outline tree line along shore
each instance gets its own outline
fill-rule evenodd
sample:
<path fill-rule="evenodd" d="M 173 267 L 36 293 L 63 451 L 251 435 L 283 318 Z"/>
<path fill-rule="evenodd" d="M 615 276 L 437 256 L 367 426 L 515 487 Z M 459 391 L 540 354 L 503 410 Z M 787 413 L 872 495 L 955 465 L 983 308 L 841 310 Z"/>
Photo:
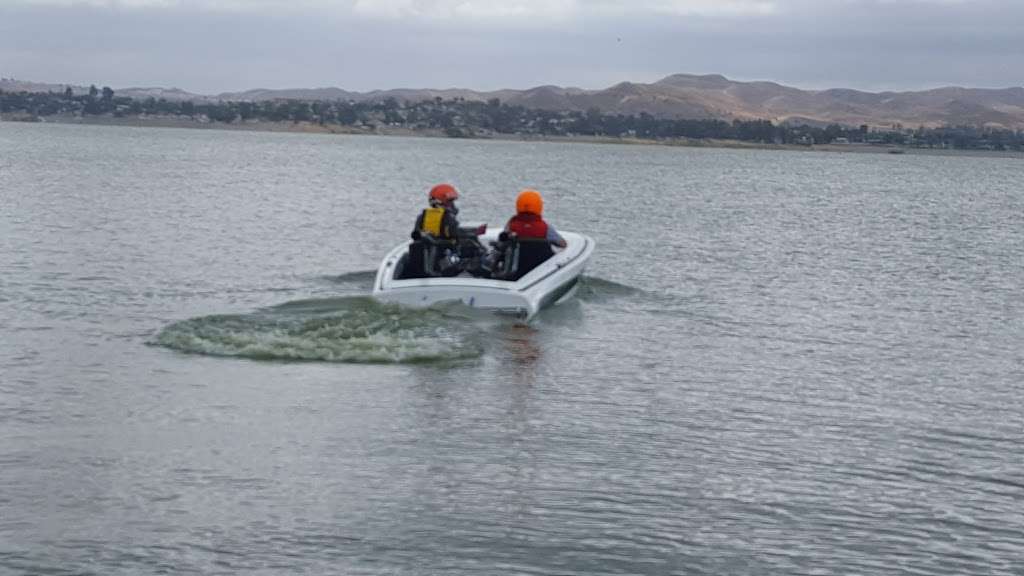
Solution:
<path fill-rule="evenodd" d="M 45 120 L 82 121 L 108 119 L 113 123 L 126 123 L 131 120 L 158 125 L 256 126 L 269 124 L 318 127 L 331 132 L 431 134 L 452 137 L 535 137 L 636 140 L 662 142 L 699 141 L 747 144 L 806 146 L 878 145 L 907 148 L 1024 152 L 1024 130 L 971 126 L 958 126 L 905 128 L 897 125 L 884 129 L 856 126 L 775 123 L 768 120 L 664 119 L 644 113 L 637 115 L 608 114 L 594 108 L 586 111 L 555 111 L 512 105 L 493 99 L 486 101 L 438 98 L 416 102 L 402 102 L 392 98 L 375 101 L 312 101 L 285 99 L 260 101 L 182 101 L 152 98 L 136 99 L 117 95 L 113 89 L 91 87 L 87 94 L 76 94 L 69 88 L 63 92 L 0 92 L 0 119 L 41 122 Z"/>

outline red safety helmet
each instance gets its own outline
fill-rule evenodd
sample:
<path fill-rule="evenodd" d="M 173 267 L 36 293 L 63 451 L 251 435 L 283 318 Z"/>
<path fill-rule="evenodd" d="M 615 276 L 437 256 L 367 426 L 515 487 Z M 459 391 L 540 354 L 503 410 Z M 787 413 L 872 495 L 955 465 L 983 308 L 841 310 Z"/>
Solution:
<path fill-rule="evenodd" d="M 457 200 L 459 196 L 458 192 L 454 186 L 445 183 L 436 185 L 430 190 L 429 197 L 432 202 L 436 202 L 440 204 L 445 204 Z"/>

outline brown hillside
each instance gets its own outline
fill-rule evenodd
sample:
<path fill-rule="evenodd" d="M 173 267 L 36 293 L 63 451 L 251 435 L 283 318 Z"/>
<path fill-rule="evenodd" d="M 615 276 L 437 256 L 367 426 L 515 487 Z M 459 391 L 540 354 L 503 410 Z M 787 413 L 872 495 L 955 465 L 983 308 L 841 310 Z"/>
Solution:
<path fill-rule="evenodd" d="M 585 111 L 594 107 L 606 113 L 629 115 L 645 113 L 661 118 L 716 119 L 730 120 L 763 118 L 778 121 L 883 126 L 898 124 L 909 126 L 972 125 L 1024 129 L 1024 88 L 986 89 L 951 87 L 920 91 L 874 93 L 848 89 L 809 91 L 769 82 L 738 82 L 719 75 L 674 74 L 650 84 L 625 82 L 600 90 L 543 86 L 522 90 L 475 91 L 466 89 L 393 89 L 360 93 L 334 88 L 275 90 L 264 89 L 210 96 L 200 96 L 174 89 L 138 88 L 118 89 L 118 93 L 126 96 L 205 100 L 263 100 L 285 98 L 312 100 L 382 100 L 388 97 L 407 101 L 460 98 L 480 101 L 496 98 L 508 103 L 536 109 Z M 31 83 L 4 79 L 0 81 L 0 90 L 17 91 L 63 90 L 64 85 Z M 84 88 L 74 86 L 76 93 Z"/>

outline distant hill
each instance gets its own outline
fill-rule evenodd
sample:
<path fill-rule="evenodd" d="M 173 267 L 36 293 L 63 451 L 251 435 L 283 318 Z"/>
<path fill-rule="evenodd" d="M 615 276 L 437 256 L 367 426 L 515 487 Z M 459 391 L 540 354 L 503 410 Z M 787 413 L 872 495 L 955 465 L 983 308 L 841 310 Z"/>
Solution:
<path fill-rule="evenodd" d="M 0 90 L 8 92 L 64 92 L 68 86 L 72 87 L 73 91 L 76 95 L 88 93 L 88 87 L 75 86 L 71 85 L 42 83 L 18 80 L 10 78 L 0 78 Z"/>
<path fill-rule="evenodd" d="M 931 127 L 962 124 L 1024 129 L 1024 88 L 992 89 L 944 88 L 922 91 L 872 93 L 847 89 L 808 91 L 769 82 L 737 82 L 718 75 L 700 76 L 676 74 L 651 84 L 621 83 L 603 90 L 580 92 L 570 92 L 551 87 L 521 91 L 505 100 L 510 103 L 549 109 L 567 109 L 584 110 L 593 106 L 610 113 L 637 114 L 644 112 L 660 118 L 770 119 L 779 122 L 837 123 L 851 125 L 889 126 L 895 124 Z"/>
<path fill-rule="evenodd" d="M 153 98 L 158 99 L 162 98 L 171 101 L 207 101 L 216 100 L 216 98 L 192 93 L 176 88 L 166 88 L 152 87 L 150 88 L 129 88 L 116 90 L 117 95 L 140 99 Z"/>
<path fill-rule="evenodd" d="M 637 114 L 646 113 L 659 118 L 714 119 L 768 119 L 778 122 L 883 126 L 901 124 L 908 127 L 954 125 L 968 125 L 1024 129 L 1024 88 L 980 89 L 949 87 L 923 91 L 889 92 L 874 93 L 848 89 L 804 90 L 771 82 L 739 82 L 717 75 L 674 74 L 650 84 L 625 82 L 600 90 L 543 86 L 522 90 L 477 91 L 465 89 L 393 89 L 359 93 L 331 87 L 311 89 L 261 89 L 207 96 L 189 93 L 178 89 L 148 88 L 117 89 L 119 95 L 141 98 L 153 97 L 174 100 L 212 101 L 216 100 L 255 101 L 278 99 L 371 101 L 392 98 L 402 101 L 461 98 L 480 101 L 497 98 L 506 103 L 531 108 L 557 111 L 599 109 L 605 113 Z M 67 85 L 24 82 L 0 79 L 0 91 L 63 91 Z M 88 88 L 73 86 L 75 93 L 83 93 Z"/>
<path fill-rule="evenodd" d="M 319 100 L 341 100 L 362 99 L 362 94 L 346 91 L 339 88 L 330 87 L 328 88 L 271 90 L 273 89 L 254 89 L 241 92 L 217 94 L 213 99 L 228 101 L 258 101 L 280 99 L 290 99 L 314 101 Z"/>
<path fill-rule="evenodd" d="M 216 98 L 192 93 L 176 88 L 167 88 L 154 87 L 150 88 L 128 88 L 115 90 L 118 95 L 134 98 L 144 99 L 151 97 L 158 99 L 162 98 L 171 101 L 203 101 L 216 100 Z M 25 81 L 6 78 L 0 78 L 0 90 L 7 92 L 63 92 L 70 86 L 75 95 L 88 94 L 90 86 L 44 83 Z"/>

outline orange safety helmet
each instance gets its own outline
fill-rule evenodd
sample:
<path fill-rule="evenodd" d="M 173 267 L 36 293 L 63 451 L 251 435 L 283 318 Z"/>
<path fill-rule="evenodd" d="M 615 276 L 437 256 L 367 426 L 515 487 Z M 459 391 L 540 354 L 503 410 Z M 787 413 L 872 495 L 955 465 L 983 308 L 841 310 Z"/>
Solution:
<path fill-rule="evenodd" d="M 447 183 L 443 183 L 434 186 L 430 191 L 429 198 L 431 202 L 435 202 L 442 204 L 457 200 L 459 196 L 457 189 L 453 186 Z"/>
<path fill-rule="evenodd" d="M 530 189 L 526 189 L 519 194 L 516 201 L 516 209 L 518 213 L 531 213 L 541 217 L 543 210 L 543 199 L 538 191 Z"/>

